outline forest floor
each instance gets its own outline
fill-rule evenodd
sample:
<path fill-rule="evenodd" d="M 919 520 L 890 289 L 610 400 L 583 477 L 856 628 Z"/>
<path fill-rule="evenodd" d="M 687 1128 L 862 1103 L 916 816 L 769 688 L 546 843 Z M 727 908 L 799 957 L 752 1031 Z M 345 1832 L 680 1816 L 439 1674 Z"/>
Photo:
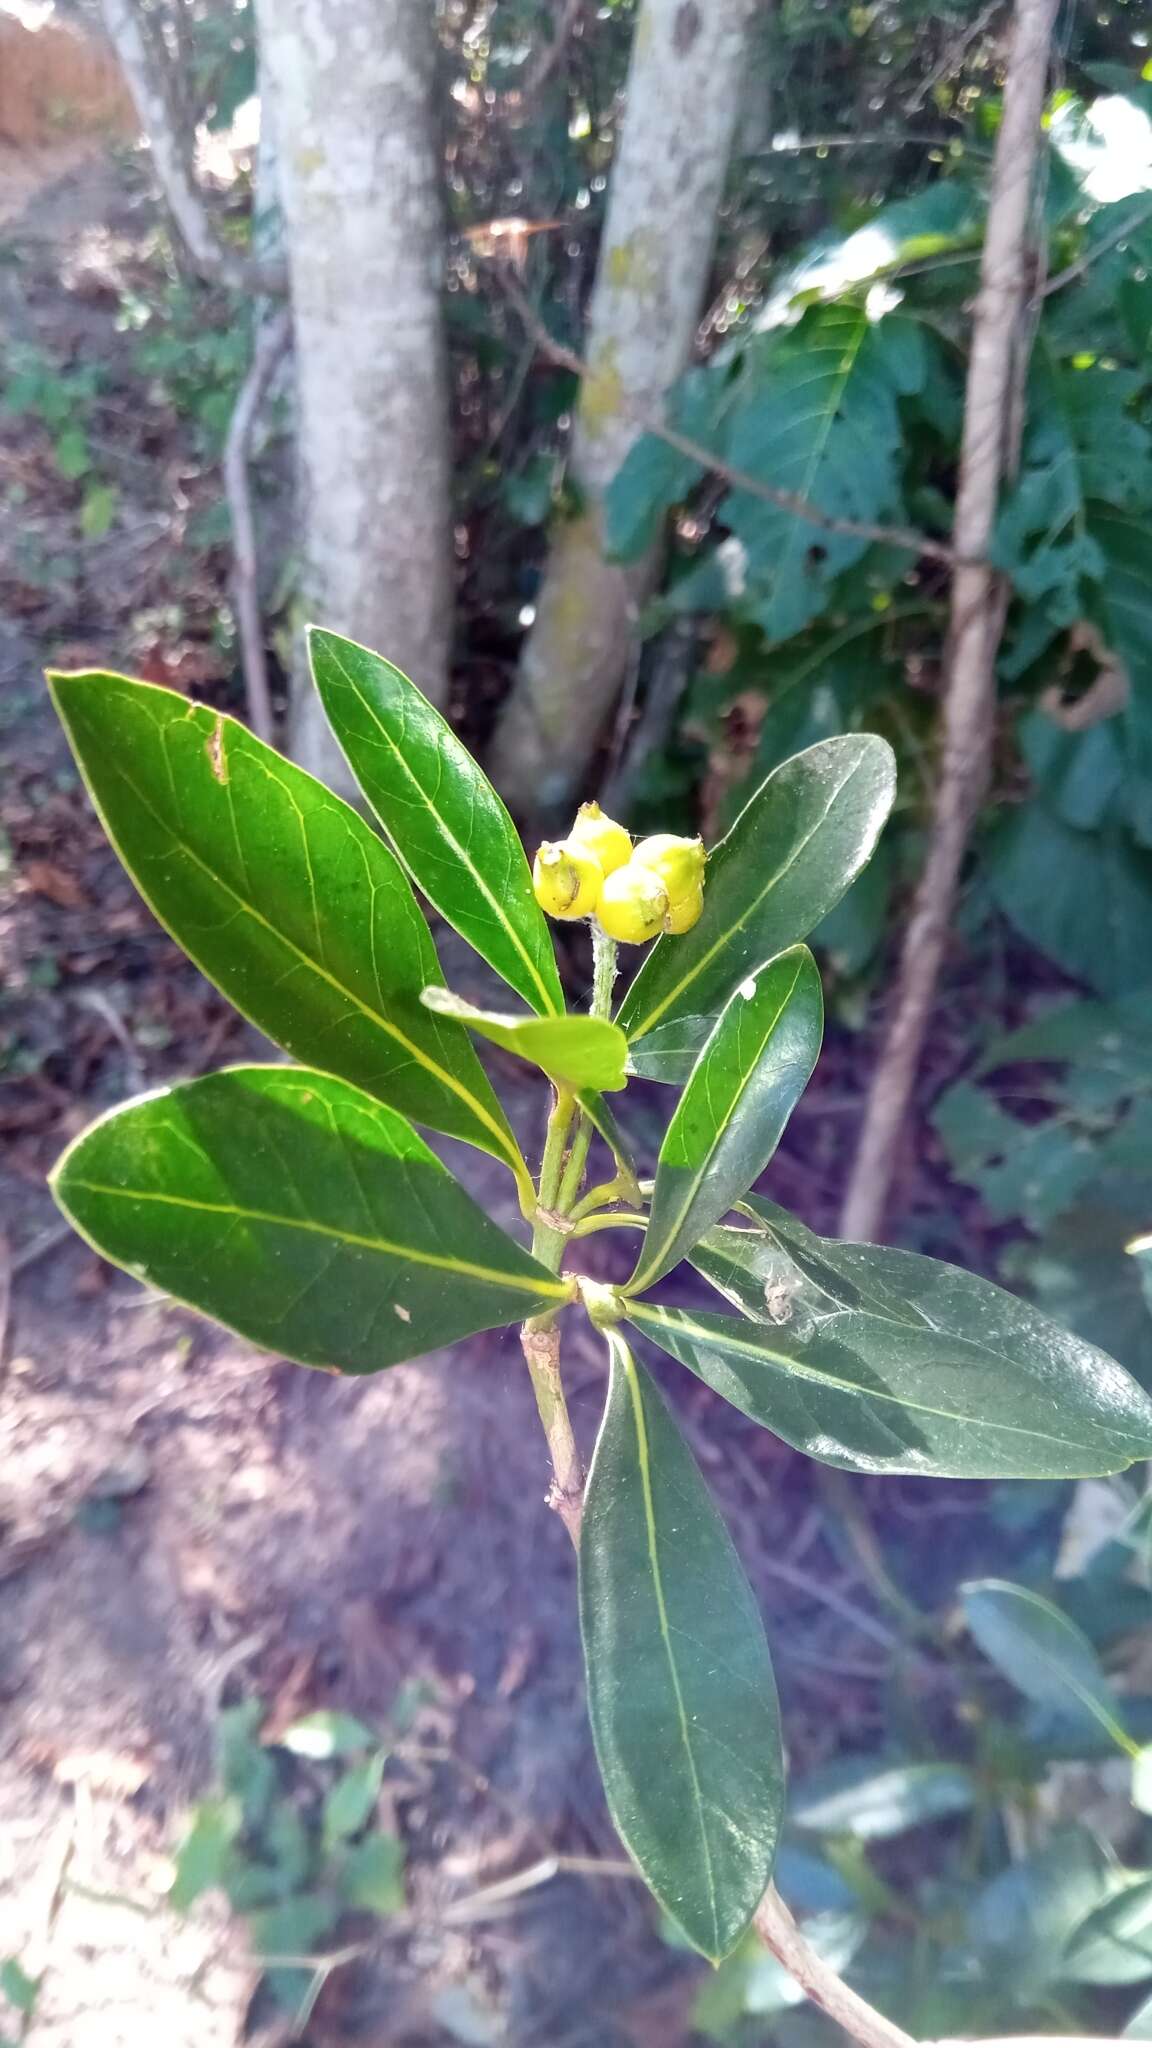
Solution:
<path fill-rule="evenodd" d="M 258 1699 L 270 1733 L 311 1708 L 346 1709 L 395 1742 L 384 1799 L 408 1852 L 408 1907 L 393 1919 L 352 1928 L 353 1958 L 329 1978 L 306 2039 L 423 2048 L 453 2041 L 521 2048 L 673 2048 L 688 2041 L 700 1967 L 662 1942 L 652 1904 L 628 1876 L 602 1802 L 585 1722 L 571 1551 L 544 1501 L 547 1473 L 530 1391 L 511 1335 L 493 1335 L 364 1383 L 343 1382 L 270 1359 L 111 1270 L 59 1225 L 43 1177 L 62 1147 L 96 1112 L 138 1090 L 261 1051 L 258 1042 L 156 927 L 110 853 L 73 770 L 41 685 L 43 665 L 130 667 L 225 702 L 230 664 L 212 636 L 223 561 L 182 541 L 218 496 L 214 473 L 194 456 L 188 420 L 140 395 L 123 320 L 124 285 L 154 262 L 155 219 L 122 167 L 97 158 L 6 194 L 0 164 L 0 348 L 41 349 L 101 378 L 115 515 L 106 533 L 82 531 L 91 479 L 61 479 L 52 429 L 33 411 L 0 421 L 0 490 L 9 514 L 0 552 L 0 925 L 0 1251 L 0 1949 L 42 1980 L 26 2038 L 36 2048 L 194 2048 L 275 2038 L 240 1924 L 209 1903 L 180 1920 L 164 1902 L 186 1813 L 211 1783 L 214 1728 L 223 1705 Z M 981 1489 L 889 1485 L 881 1504 L 865 1481 L 831 1501 L 792 1454 L 706 1394 L 676 1382 L 676 1400 L 762 1598 L 778 1660 L 794 1765 L 879 1742 L 894 1672 L 915 1704 L 917 1673 L 870 1578 L 871 1516 L 910 1550 L 931 1530 L 930 1576 L 942 1591 L 979 1558 Z M 834 1031 L 818 1089 L 794 1121 L 771 1186 L 815 1223 L 827 1225 L 859 1095 L 855 1041 Z M 577 1337 L 569 1361 L 577 1429 L 586 1447 L 595 1429 L 603 1364 Z M 498 1073 L 529 1146 L 538 1146 L 540 1109 L 506 1061 Z M 461 1169 L 502 1212 L 508 1193 L 475 1154 Z M 652 1132 L 660 1109 L 654 1094 L 638 1106 Z"/>

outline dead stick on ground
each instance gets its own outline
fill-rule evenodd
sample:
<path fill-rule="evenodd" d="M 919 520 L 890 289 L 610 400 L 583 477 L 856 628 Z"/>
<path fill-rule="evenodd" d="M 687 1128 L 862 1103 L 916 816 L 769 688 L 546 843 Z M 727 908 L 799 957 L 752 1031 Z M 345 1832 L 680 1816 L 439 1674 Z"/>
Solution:
<path fill-rule="evenodd" d="M 907 927 L 888 1032 L 871 1082 L 861 1135 L 840 1218 L 840 1237 L 868 1241 L 881 1233 L 904 1125 L 944 957 L 962 864 L 973 823 L 990 778 L 995 712 L 995 669 L 1004 611 L 1003 584 L 987 560 L 1002 478 L 1010 453 L 1014 385 L 1018 377 L 1027 304 L 1040 128 L 1057 0 L 1018 0 L 993 171 L 979 292 L 974 313 L 954 535 L 956 552 L 943 697 L 943 744 L 928 854 Z"/>
<path fill-rule="evenodd" d="M 286 308 L 267 314 L 258 325 L 252 362 L 230 419 L 223 458 L 223 475 L 231 522 L 233 553 L 233 595 L 250 724 L 259 738 L 271 745 L 274 732 L 259 594 L 257 547 L 250 485 L 249 458 L 254 428 L 263 398 L 291 336 L 291 316 Z"/>

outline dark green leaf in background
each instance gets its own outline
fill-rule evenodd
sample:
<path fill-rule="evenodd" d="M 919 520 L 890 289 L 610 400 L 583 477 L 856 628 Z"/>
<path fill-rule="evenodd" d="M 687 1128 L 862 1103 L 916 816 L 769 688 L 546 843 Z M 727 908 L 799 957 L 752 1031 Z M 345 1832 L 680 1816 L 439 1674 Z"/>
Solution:
<path fill-rule="evenodd" d="M 787 1121 L 813 1071 L 822 1041 L 823 1011 L 820 978 L 808 948 L 796 946 L 754 971 L 729 998 L 692 1072 L 661 1145 L 647 1233 L 629 1288 L 640 1293 L 669 1271 L 755 1181 L 773 1155 Z"/>
<path fill-rule="evenodd" d="M 315 779 L 262 743 L 241 724 L 166 689 L 98 672 L 52 676 L 54 700 L 108 835 L 151 909 L 196 964 L 252 1022 L 301 1060 L 340 1074 L 420 1123 L 473 1144 L 506 1161 L 522 1180 L 526 1172 L 506 1119 L 462 1027 L 433 1017 L 420 1001 L 423 988 L 442 977 L 425 919 L 397 862 L 362 818 Z"/>
<path fill-rule="evenodd" d="M 556 1081 L 577 1089 L 618 1090 L 625 1086 L 627 1041 L 619 1026 L 601 1018 L 584 1015 L 514 1017 L 481 1009 L 438 985 L 425 991 L 423 1001 L 435 1014 L 457 1020 L 466 1027 L 522 1059 L 531 1062 Z"/>
<path fill-rule="evenodd" d="M 1109 1358 L 1003 1290 L 956 1268 L 910 1253 L 821 1239 L 773 1205 L 755 1197 L 747 1203 L 760 1229 L 718 1229 L 695 1249 L 691 1262 L 743 1312 L 744 1320 L 633 1303 L 627 1313 L 641 1330 L 744 1412 L 811 1456 L 852 1470 L 920 1472 L 953 1477 L 1060 1477 L 1119 1471 L 1152 1449 L 1152 1400 Z"/>
<path fill-rule="evenodd" d="M 622 1004 L 618 1019 L 632 1043 L 632 1064 L 642 1073 L 644 1048 L 636 1043 L 659 1030 L 675 1036 L 678 1057 L 653 1078 L 684 1081 L 719 1009 L 751 969 L 804 938 L 836 904 L 871 855 L 895 793 L 895 762 L 888 743 L 873 734 L 860 734 L 828 740 L 783 763 L 762 785 L 708 861 L 702 918 L 688 934 L 656 940 Z"/>
<path fill-rule="evenodd" d="M 372 1817 L 379 1799 L 386 1759 L 382 1751 L 355 1763 L 345 1770 L 328 1792 L 323 1812 L 323 1842 L 329 1849 L 360 1832 Z"/>
<path fill-rule="evenodd" d="M 1106 999 L 1120 996 L 1149 981 L 1149 932 L 1152 928 L 1152 853 L 1134 844 L 1117 826 L 1098 833 L 1075 830 L 1047 809 L 1040 800 L 1021 806 L 995 835 L 986 854 L 988 880 L 997 905 L 1027 940 Z"/>
<path fill-rule="evenodd" d="M 538 1014 L 562 1014 L 564 1003 L 550 934 L 533 894 L 529 867 L 517 832 L 500 798 L 444 719 L 417 688 L 385 659 L 334 633 L 312 627 L 308 638 L 314 677 L 328 717 L 361 787 L 412 877 L 437 910 Z"/>
<path fill-rule="evenodd" d="M 716 1961 L 735 1947 L 770 1878 L 783 1798 L 783 1766 L 775 1686 L 759 1611 L 723 1522 L 664 1404 L 619 1334 L 612 1332 L 610 1390 L 589 1479 L 580 1551 L 581 1613 L 593 1734 L 609 1803 L 618 1830 L 660 1903 L 701 1951 Z"/>
<path fill-rule="evenodd" d="M 1030 1700 L 1063 1716 L 1085 1714 L 1102 1726 L 1117 1745 L 1131 1755 L 1137 1749 L 1123 1729 L 1121 1710 L 1094 1648 L 1082 1631 L 1050 1601 L 1027 1588 L 1005 1580 L 989 1578 L 967 1583 L 960 1589 L 964 1616 L 974 1640 L 1005 1678 Z"/>
<path fill-rule="evenodd" d="M 267 1347 L 304 1363 L 364 1374 L 555 1305 L 567 1291 L 481 1211 L 404 1119 L 345 1082 L 301 1068 L 234 1068 L 131 1103 L 99 1120 L 67 1150 L 54 1172 L 52 1189 L 66 1215 L 97 1250 L 135 1274 Z"/>

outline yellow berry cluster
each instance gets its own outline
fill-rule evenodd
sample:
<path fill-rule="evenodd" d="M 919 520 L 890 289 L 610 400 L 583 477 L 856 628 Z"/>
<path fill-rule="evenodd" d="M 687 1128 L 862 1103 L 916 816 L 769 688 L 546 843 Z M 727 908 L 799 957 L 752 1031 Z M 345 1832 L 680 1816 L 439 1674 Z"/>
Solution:
<path fill-rule="evenodd" d="M 702 841 L 666 834 L 650 836 L 633 846 L 630 834 L 593 803 L 582 804 L 568 837 L 541 845 L 532 870 L 536 900 L 550 916 L 564 921 L 593 916 L 613 940 L 643 945 L 659 933 L 682 934 L 692 928 L 702 914 L 705 853 Z"/>

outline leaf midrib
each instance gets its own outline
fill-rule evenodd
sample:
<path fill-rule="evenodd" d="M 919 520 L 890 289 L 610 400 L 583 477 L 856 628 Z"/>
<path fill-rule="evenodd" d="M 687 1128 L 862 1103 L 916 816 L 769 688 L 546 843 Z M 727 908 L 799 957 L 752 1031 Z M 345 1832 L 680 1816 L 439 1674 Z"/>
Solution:
<path fill-rule="evenodd" d="M 704 1802 L 691 1738 L 690 1725 L 672 1644 L 659 1557 L 648 1439 L 636 1366 L 627 1347 L 616 1338 L 612 1345 L 624 1372 L 636 1434 L 638 1463 L 645 1517 L 646 1538 L 662 1644 L 666 1657 L 693 1794 L 694 1808 L 700 1835 L 703 1863 L 713 1930 L 713 1947 L 719 1944 L 719 1921 L 715 1877 L 710 1844 L 704 1816 Z"/>
<path fill-rule="evenodd" d="M 713 1138 L 690 1182 L 682 1204 L 670 1228 L 665 1229 L 662 1247 L 636 1270 L 628 1284 L 629 1290 L 642 1291 L 660 1277 L 661 1259 L 675 1242 L 710 1165 L 716 1158 L 736 1111 L 767 1045 L 796 989 L 804 963 L 802 955 L 798 960 L 792 981 L 763 1031 L 754 1057 L 744 1066 L 721 1122 L 714 1127 Z M 688 1100 L 687 1089 L 679 1102 L 667 1135 L 671 1136 Z M 712 1044 L 711 1039 L 700 1054 L 700 1065 L 695 1072 L 701 1073 Z M 728 1012 L 726 1007 L 715 1027 L 713 1038 L 718 1036 Z M 644 1250 L 649 1250 L 646 1238 Z"/>
<path fill-rule="evenodd" d="M 354 676 L 344 665 L 330 642 L 326 640 L 325 645 L 331 658 L 358 701 L 374 723 L 399 766 L 491 907 L 498 923 L 505 932 L 523 961 L 550 1015 L 563 1014 L 519 934 L 508 919 L 499 900 L 469 855 L 406 761 L 372 702 L 361 690 Z M 448 915 L 438 903 L 442 915 Z"/>
<path fill-rule="evenodd" d="M 568 1289 L 541 1268 L 540 1278 L 513 1274 L 501 1269 L 490 1269 L 472 1262 L 328 1225 L 313 1219 L 288 1216 L 229 1203 L 218 1203 L 164 1192 L 95 1183 L 69 1176 L 60 1189 L 66 1197 L 71 1190 L 136 1203 L 145 1202 L 243 1221 L 296 1230 L 327 1238 L 333 1241 L 507 1287 L 523 1293 L 567 1299 Z"/>
<path fill-rule="evenodd" d="M 754 1346 L 732 1339 L 722 1339 L 682 1315 L 673 1323 L 667 1322 L 666 1313 L 656 1304 L 633 1303 L 628 1306 L 628 1319 L 651 1324 L 654 1328 L 672 1328 L 718 1351 L 730 1350 L 757 1363 L 766 1363 L 815 1384 L 842 1391 L 859 1401 L 884 1401 L 913 1415 L 920 1414 L 964 1426 L 990 1428 L 1006 1435 L 1018 1435 L 1032 1442 L 1053 1444 L 1064 1450 L 1084 1451 L 1092 1448 L 1074 1439 L 1065 1439 L 1021 1425 L 996 1421 L 991 1424 L 976 1417 L 955 1414 L 878 1388 L 864 1388 L 827 1371 L 778 1353 L 765 1344 Z M 1121 1437 L 1118 1447 L 1127 1448 Z"/>
<path fill-rule="evenodd" d="M 831 793 L 825 806 L 809 830 L 793 849 L 786 861 L 769 877 L 757 895 L 749 901 L 741 915 L 729 923 L 707 951 L 642 1021 L 628 1031 L 629 1040 L 639 1039 L 651 1030 L 672 1004 L 678 1000 L 760 907 L 768 893 L 783 880 L 823 825 L 835 804 L 863 765 L 863 758 L 858 756 L 841 781 Z"/>
<path fill-rule="evenodd" d="M 382 1012 L 373 1008 L 268 918 L 198 853 L 172 822 L 155 809 L 118 760 L 111 767 L 154 823 L 166 832 L 177 847 L 218 888 L 302 964 L 406 1050 L 416 1063 L 447 1086 L 471 1111 L 500 1144 L 500 1155 L 518 1175 L 519 1165 L 505 1131 L 477 1097 L 445 1067 L 441 1067 Z M 195 949 L 174 931 L 121 849 L 119 839 L 95 792 L 89 784 L 92 799 L 108 837 L 153 915 L 205 976 L 214 981 L 214 975 L 198 956 Z M 294 801 L 282 781 L 268 770 L 271 778 L 284 795 Z M 163 743 L 163 728 L 152 724 Z M 230 996 L 238 1010 L 241 1004 Z"/>

